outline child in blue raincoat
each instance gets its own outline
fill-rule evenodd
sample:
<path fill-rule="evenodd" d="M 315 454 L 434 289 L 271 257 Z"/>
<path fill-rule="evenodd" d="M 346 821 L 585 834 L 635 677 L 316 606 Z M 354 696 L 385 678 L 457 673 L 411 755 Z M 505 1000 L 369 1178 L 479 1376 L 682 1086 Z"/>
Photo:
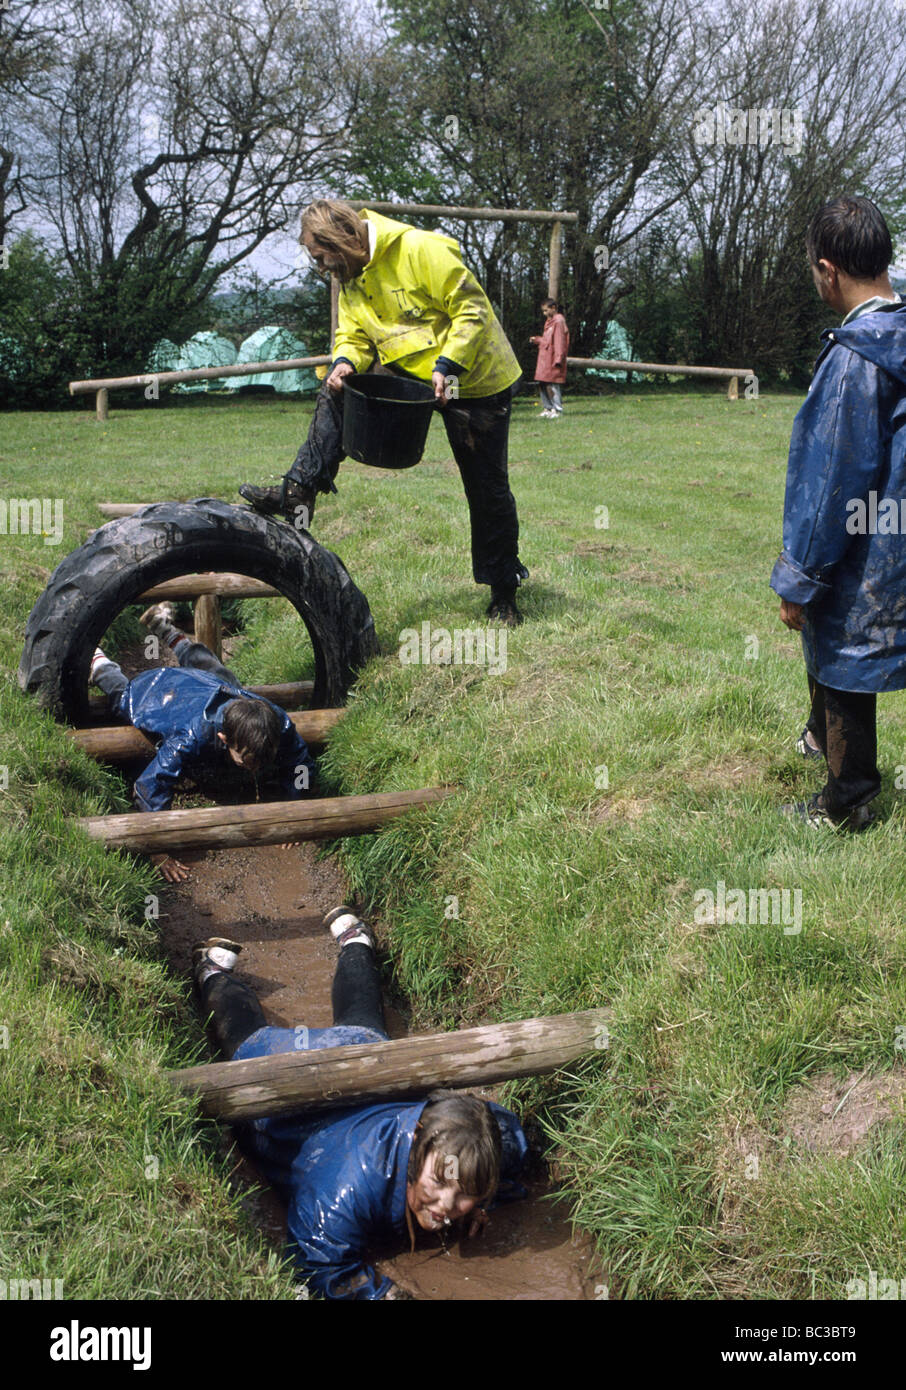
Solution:
<path fill-rule="evenodd" d="M 264 1118 L 236 1127 L 241 1144 L 286 1201 L 289 1252 L 304 1290 L 336 1301 L 376 1300 L 400 1297 L 398 1287 L 367 1264 L 364 1252 L 374 1243 L 414 1236 L 414 1225 L 435 1232 L 463 1224 L 465 1235 L 479 1234 L 487 1220 L 486 1206 L 494 1199 L 525 1195 L 517 1182 L 528 1148 L 518 1117 L 501 1107 L 468 1095 L 437 1091 L 422 1100 L 359 1105 L 318 1114 Z M 348 906 L 334 909 L 324 920 L 341 949 L 332 987 L 334 1026 L 325 1030 L 269 1027 L 252 988 L 232 974 L 241 945 L 216 937 L 195 947 L 195 982 L 203 1011 L 212 1017 L 218 1044 L 235 1061 L 276 1053 L 386 1041 L 379 974 L 371 931 Z"/>
<path fill-rule="evenodd" d="M 140 811 L 157 811 L 169 808 L 179 776 L 195 762 L 227 757 L 253 774 L 273 765 L 285 799 L 295 799 L 312 789 L 317 768 L 285 710 L 243 688 L 235 676 L 205 647 L 173 627 L 170 605 L 160 604 L 143 613 L 141 621 L 173 650 L 181 664 L 142 672 L 129 682 L 119 666 L 97 649 L 91 664 L 90 681 L 107 694 L 110 712 L 159 742 L 155 756 L 134 784 L 134 796 Z M 164 878 L 174 883 L 188 878 L 188 867 L 166 854 L 152 856 Z"/>
<path fill-rule="evenodd" d="M 906 686 L 906 507 L 899 504 L 906 494 L 906 307 L 893 291 L 886 270 L 893 256 L 890 234 L 880 211 L 865 197 L 840 196 L 820 209 L 809 227 L 806 244 L 814 282 L 822 299 L 844 317 L 841 327 L 826 330 L 807 399 L 795 418 L 790 448 L 783 527 L 783 549 L 769 582 L 781 599 L 780 619 L 801 634 L 811 701 L 810 717 L 797 745 L 799 752 L 826 760 L 827 776 L 821 792 L 784 810 L 811 825 L 860 831 L 874 819 L 869 805 L 882 787 L 877 762 L 876 695 Z"/>

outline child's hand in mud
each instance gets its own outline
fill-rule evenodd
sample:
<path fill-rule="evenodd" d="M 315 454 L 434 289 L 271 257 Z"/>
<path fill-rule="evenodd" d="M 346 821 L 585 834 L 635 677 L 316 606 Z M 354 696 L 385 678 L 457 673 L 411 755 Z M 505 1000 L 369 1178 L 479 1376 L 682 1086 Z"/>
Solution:
<path fill-rule="evenodd" d="M 158 869 L 161 875 L 167 882 L 176 883 L 189 879 L 190 871 L 188 867 L 166 853 L 162 852 L 151 856 L 152 862 Z"/>
<path fill-rule="evenodd" d="M 470 1238 L 483 1234 L 484 1230 L 488 1223 L 489 1219 L 488 1215 L 484 1208 L 478 1207 L 466 1218 L 469 1223 L 466 1232 L 467 1237 Z"/>

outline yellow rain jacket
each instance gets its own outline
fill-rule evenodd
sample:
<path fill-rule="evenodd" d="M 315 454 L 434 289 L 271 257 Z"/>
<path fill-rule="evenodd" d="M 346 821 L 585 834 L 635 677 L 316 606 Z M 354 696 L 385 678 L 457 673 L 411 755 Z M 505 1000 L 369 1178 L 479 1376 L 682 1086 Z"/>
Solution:
<path fill-rule="evenodd" d="M 521 377 L 519 364 L 483 290 L 462 261 L 458 242 L 446 235 L 417 229 L 365 209 L 361 215 L 377 229 L 373 255 L 359 276 L 341 287 L 338 305 L 338 329 L 333 351 L 334 359 L 345 358 L 360 372 L 369 369 L 376 357 L 383 363 L 429 383 L 438 357 L 443 357 L 463 368 L 458 390 L 463 399 L 497 394 Z"/>

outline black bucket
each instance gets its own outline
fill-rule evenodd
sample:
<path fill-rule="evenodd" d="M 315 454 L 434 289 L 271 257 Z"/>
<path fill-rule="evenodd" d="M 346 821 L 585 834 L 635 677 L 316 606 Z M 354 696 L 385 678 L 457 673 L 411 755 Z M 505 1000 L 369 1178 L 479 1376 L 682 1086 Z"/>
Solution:
<path fill-rule="evenodd" d="M 343 449 L 345 454 L 367 465 L 388 469 L 400 469 L 415 466 L 421 459 L 436 400 L 432 386 L 418 381 L 376 373 L 347 375 L 343 380 L 344 394 L 343 417 Z"/>

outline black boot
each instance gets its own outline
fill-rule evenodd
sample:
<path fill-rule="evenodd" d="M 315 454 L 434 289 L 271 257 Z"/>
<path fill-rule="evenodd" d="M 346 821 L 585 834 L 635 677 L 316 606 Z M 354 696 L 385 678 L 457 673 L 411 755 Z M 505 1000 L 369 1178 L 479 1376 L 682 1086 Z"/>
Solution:
<path fill-rule="evenodd" d="M 498 588 L 492 587 L 491 601 L 486 611 L 489 618 L 493 621 L 499 621 L 510 627 L 514 627 L 521 624 L 524 620 L 516 604 L 516 587 Z"/>
<path fill-rule="evenodd" d="M 264 515 L 283 514 L 292 525 L 296 525 L 297 518 L 302 529 L 309 529 L 314 512 L 316 492 L 314 488 L 305 486 L 286 476 L 281 484 L 271 487 L 261 487 L 247 483 L 240 485 L 238 491 L 250 504 L 254 510 Z"/>

